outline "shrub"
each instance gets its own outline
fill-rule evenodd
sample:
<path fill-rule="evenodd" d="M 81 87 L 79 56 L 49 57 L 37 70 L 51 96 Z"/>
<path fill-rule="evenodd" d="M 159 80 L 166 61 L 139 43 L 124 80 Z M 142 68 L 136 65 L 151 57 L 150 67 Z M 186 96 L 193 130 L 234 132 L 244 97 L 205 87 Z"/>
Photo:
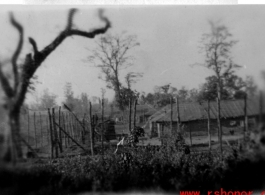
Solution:
<path fill-rule="evenodd" d="M 130 158 L 124 160 L 124 156 L 113 154 L 113 150 L 105 151 L 104 156 L 89 157 L 89 156 L 58 159 L 53 163 L 40 164 L 29 169 L 3 170 L 0 171 L 0 184 L 1 194 L 65 194 L 89 191 L 103 191 L 121 192 L 130 190 L 143 191 L 148 191 L 177 192 L 180 190 L 199 190 L 203 193 L 209 190 L 219 190 L 220 188 L 232 190 L 249 190 L 262 189 L 265 184 L 265 179 L 258 176 L 265 171 L 265 161 L 263 137 L 259 137 L 254 143 L 250 135 L 244 143 L 244 147 L 232 146 L 229 152 L 227 152 L 223 159 L 215 152 L 185 154 L 178 145 L 181 141 L 176 142 L 176 136 L 166 141 L 164 145 L 159 148 L 155 148 L 150 146 L 145 147 L 127 148 L 126 153 Z M 181 140 L 180 136 L 177 140 Z"/>

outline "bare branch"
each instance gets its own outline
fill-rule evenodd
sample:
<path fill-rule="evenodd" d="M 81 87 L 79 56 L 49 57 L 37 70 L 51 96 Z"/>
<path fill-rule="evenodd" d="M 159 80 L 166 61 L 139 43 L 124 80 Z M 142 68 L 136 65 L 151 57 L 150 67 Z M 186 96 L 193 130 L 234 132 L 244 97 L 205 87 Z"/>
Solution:
<path fill-rule="evenodd" d="M 20 35 L 19 36 L 19 41 L 16 49 L 12 57 L 12 64 L 14 76 L 14 91 L 16 92 L 18 85 L 18 80 L 19 80 L 18 76 L 18 72 L 17 61 L 18 57 L 21 52 L 23 44 L 23 38 L 24 34 L 23 27 L 17 22 L 12 13 L 10 13 L 10 21 L 13 26 L 17 29 Z"/>
<path fill-rule="evenodd" d="M 37 45 L 34 39 L 30 38 L 29 39 L 30 42 L 33 47 L 34 53 L 34 60 L 31 55 L 32 54 L 28 54 L 26 57 L 21 75 L 20 90 L 16 97 L 16 106 L 18 106 L 22 104 L 25 98 L 25 95 L 27 91 L 28 87 L 30 83 L 30 80 L 36 71 L 37 69 L 41 64 L 48 56 L 51 53 L 68 37 L 74 35 L 81 36 L 89 38 L 94 38 L 96 35 L 104 33 L 109 29 L 111 25 L 108 19 L 106 18 L 102 15 L 102 11 L 99 11 L 99 18 L 105 22 L 105 26 L 88 32 L 75 29 L 71 29 L 73 28 L 73 17 L 77 10 L 72 8 L 69 12 L 68 16 L 68 20 L 66 28 L 48 45 L 42 50 L 38 51 Z"/>
<path fill-rule="evenodd" d="M 67 25 L 66 30 L 70 30 L 72 27 L 73 19 L 74 15 L 77 11 L 77 9 L 73 8 L 71 9 L 70 9 L 68 17 L 68 21 Z"/>
<path fill-rule="evenodd" d="M 101 20 L 105 22 L 105 26 L 101 28 L 95 29 L 89 32 L 84 31 L 76 29 L 72 29 L 72 23 L 73 17 L 77 10 L 75 9 L 71 9 L 68 16 L 68 23 L 66 29 L 59 34 L 52 42 L 41 51 L 40 52 L 40 62 L 41 62 L 52 52 L 61 44 L 63 40 L 69 36 L 73 36 L 73 35 L 86 37 L 87 38 L 93 38 L 97 35 L 105 33 L 111 26 L 111 24 L 109 20 L 105 17 L 103 16 L 102 11 L 99 11 L 99 16 Z"/>
<path fill-rule="evenodd" d="M 207 67 L 207 65 L 202 63 L 194 63 L 189 65 L 192 69 L 194 66 L 198 66 Z"/>
<path fill-rule="evenodd" d="M 29 36 L 29 41 L 33 48 L 34 52 L 34 56 L 36 56 L 39 52 L 38 53 L 38 48 L 36 43 L 34 39 L 30 37 Z"/>
<path fill-rule="evenodd" d="M 143 73 L 130 72 L 126 74 L 125 79 L 127 85 L 129 89 L 131 88 L 131 84 L 134 83 L 136 83 L 137 79 L 141 78 L 142 76 L 143 78 Z"/>

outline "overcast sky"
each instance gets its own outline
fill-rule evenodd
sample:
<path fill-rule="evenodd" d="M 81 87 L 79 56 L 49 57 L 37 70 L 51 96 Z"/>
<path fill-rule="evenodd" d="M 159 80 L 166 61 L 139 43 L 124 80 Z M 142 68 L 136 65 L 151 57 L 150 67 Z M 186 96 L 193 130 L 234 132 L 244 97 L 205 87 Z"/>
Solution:
<path fill-rule="evenodd" d="M 203 67 L 191 65 L 197 62 L 203 62 L 203 57 L 199 50 L 201 35 L 210 31 L 209 20 L 218 21 L 227 26 L 237 43 L 232 50 L 233 60 L 244 67 L 236 73 L 244 78 L 247 74 L 253 76 L 256 82 L 260 87 L 264 87 L 260 72 L 265 69 L 265 5 L 227 6 L 176 6 L 114 6 L 104 7 L 106 15 L 112 23 L 112 28 L 107 32 L 115 34 L 124 32 L 136 35 L 140 45 L 129 52 L 135 57 L 134 66 L 123 71 L 121 77 L 123 78 L 126 72 L 133 71 L 144 72 L 143 78 L 133 85 L 133 88 L 141 92 L 153 92 L 154 87 L 170 83 L 177 88 L 184 86 L 189 89 L 196 88 L 205 81 L 205 77 L 214 73 Z M 94 40 L 81 37 L 72 37 L 63 42 L 46 60 L 36 73 L 39 82 L 35 94 L 40 95 L 45 88 L 58 96 L 58 102 L 63 100 L 63 89 L 66 82 L 71 82 L 76 96 L 84 92 L 90 96 L 100 96 L 101 88 L 106 88 L 106 83 L 98 78 L 101 71 L 85 60 L 90 54 L 89 50 L 95 47 Z M 32 50 L 27 40 L 29 36 L 35 39 L 40 49 L 50 43 L 61 30 L 65 27 L 68 7 L 64 6 L 23 6 L 9 7 L 1 6 L 0 13 L 1 34 L 0 39 L 0 56 L 3 61 L 10 56 L 16 46 L 18 35 L 9 23 L 8 18 L 8 11 L 12 10 L 16 18 L 25 27 L 25 42 L 22 57 Z M 87 30 L 104 25 L 97 19 L 97 6 L 81 6 L 75 18 L 74 24 L 81 29 Z M 111 100 L 114 93 L 108 89 L 106 95 Z M 34 93 L 26 97 L 28 102 L 33 100 Z"/>

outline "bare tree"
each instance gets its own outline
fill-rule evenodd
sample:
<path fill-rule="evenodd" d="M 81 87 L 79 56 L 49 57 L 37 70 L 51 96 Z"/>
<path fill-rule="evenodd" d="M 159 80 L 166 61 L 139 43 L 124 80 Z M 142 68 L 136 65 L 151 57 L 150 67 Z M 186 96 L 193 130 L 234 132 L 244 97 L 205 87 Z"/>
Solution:
<path fill-rule="evenodd" d="M 106 78 L 100 78 L 107 82 L 107 87 L 115 91 L 115 98 L 117 102 L 120 109 L 123 111 L 124 107 L 120 101 L 121 99 L 121 90 L 122 86 L 120 78 L 120 70 L 128 67 L 133 65 L 133 56 L 129 55 L 129 51 L 133 48 L 139 45 L 136 39 L 136 35 L 113 35 L 109 34 L 100 37 L 99 41 L 96 42 L 97 46 L 96 49 L 92 50 L 92 54 L 88 57 L 90 62 L 94 63 L 95 66 L 100 68 L 105 77 Z"/>
<path fill-rule="evenodd" d="M 2 69 L 3 61 L 0 65 L 0 81 L 4 92 L 6 97 L 6 108 L 8 113 L 9 121 L 11 132 L 10 134 L 12 142 L 10 149 L 11 158 L 14 162 L 17 157 L 21 157 L 22 153 L 20 143 L 21 138 L 19 134 L 20 130 L 19 117 L 20 110 L 23 103 L 30 84 L 30 81 L 36 71 L 47 57 L 68 37 L 73 36 L 81 36 L 87 38 L 94 38 L 96 35 L 105 33 L 110 27 L 110 23 L 108 19 L 104 16 L 102 10 L 99 11 L 99 18 L 105 23 L 104 27 L 87 31 L 80 30 L 75 28 L 73 24 L 73 20 L 77 9 L 71 9 L 68 14 L 68 18 L 65 29 L 64 29 L 56 36 L 54 40 L 41 50 L 39 50 L 36 42 L 33 38 L 29 37 L 29 41 L 33 48 L 33 53 L 28 53 L 25 57 L 24 62 L 19 67 L 17 62 L 22 49 L 24 37 L 24 29 L 22 25 L 17 21 L 12 13 L 10 15 L 10 22 L 13 27 L 18 31 L 19 35 L 19 39 L 18 44 L 15 51 L 12 56 L 11 63 L 12 65 L 13 81 L 10 81 L 7 76 Z"/>
<path fill-rule="evenodd" d="M 201 46 L 202 51 L 205 55 L 205 62 L 202 64 L 206 67 L 213 70 L 217 78 L 216 82 L 217 88 L 217 100 L 218 114 L 217 118 L 218 128 L 218 133 L 221 155 L 222 153 L 222 132 L 220 110 L 220 106 L 222 87 L 222 80 L 228 77 L 234 73 L 235 69 L 241 67 L 234 63 L 231 56 L 231 49 L 236 43 L 236 41 L 232 39 L 232 35 L 226 26 L 218 24 L 219 23 L 210 22 L 211 29 L 210 33 L 203 34 L 202 39 L 202 48 Z"/>

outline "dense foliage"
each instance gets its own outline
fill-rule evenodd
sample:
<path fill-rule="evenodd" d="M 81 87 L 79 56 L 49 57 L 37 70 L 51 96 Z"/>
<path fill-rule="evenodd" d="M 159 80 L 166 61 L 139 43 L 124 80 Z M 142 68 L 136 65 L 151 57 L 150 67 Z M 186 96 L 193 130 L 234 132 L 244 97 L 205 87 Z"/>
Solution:
<path fill-rule="evenodd" d="M 130 190 L 137 191 L 150 191 L 175 192 L 186 189 L 189 190 L 195 189 L 205 193 L 208 190 L 219 190 L 220 188 L 232 190 L 258 190 L 265 186 L 265 179 L 259 176 L 265 171 L 264 140 L 264 136 L 259 133 L 253 138 L 249 137 L 248 143 L 243 146 L 243 150 L 237 145 L 233 146 L 225 152 L 222 161 L 218 153 L 214 152 L 185 154 L 184 152 L 180 152 L 175 146 L 175 142 L 169 140 L 166 145 L 159 148 L 149 146 L 145 147 L 131 148 L 126 151 L 131 155 L 129 159 L 125 160 L 121 154 L 113 154 L 113 148 L 106 152 L 104 157 L 100 156 L 91 157 L 87 156 L 80 156 L 71 158 L 57 159 L 50 163 L 44 162 L 40 162 L 30 169 L 6 170 L 1 170 L 0 179 L 0 184 L 1 194 L 59 194 L 74 193 L 86 191 L 108 191 L 121 192 Z"/>

